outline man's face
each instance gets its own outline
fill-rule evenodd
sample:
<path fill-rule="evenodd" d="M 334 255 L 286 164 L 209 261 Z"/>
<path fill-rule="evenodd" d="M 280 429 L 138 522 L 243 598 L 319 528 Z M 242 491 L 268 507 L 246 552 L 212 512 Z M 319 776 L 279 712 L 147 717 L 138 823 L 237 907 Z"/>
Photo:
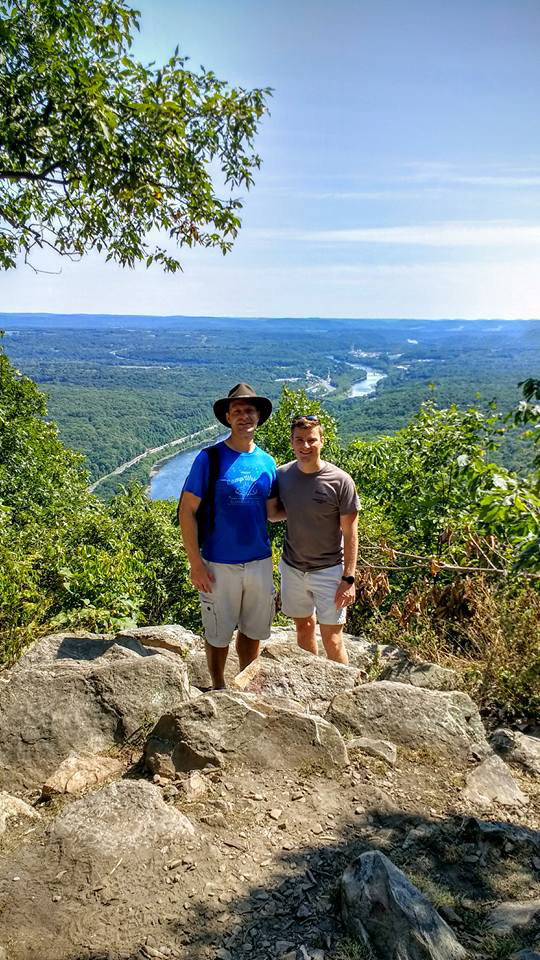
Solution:
<path fill-rule="evenodd" d="M 323 438 L 318 424 L 310 427 L 295 427 L 292 434 L 291 441 L 292 448 L 296 458 L 299 463 L 304 463 L 309 465 L 317 462 L 320 456 L 323 445 Z"/>
<path fill-rule="evenodd" d="M 259 419 L 259 413 L 255 405 L 248 401 L 240 400 L 235 400 L 230 403 L 226 418 L 230 426 L 233 433 L 237 435 L 252 436 L 257 426 Z"/>

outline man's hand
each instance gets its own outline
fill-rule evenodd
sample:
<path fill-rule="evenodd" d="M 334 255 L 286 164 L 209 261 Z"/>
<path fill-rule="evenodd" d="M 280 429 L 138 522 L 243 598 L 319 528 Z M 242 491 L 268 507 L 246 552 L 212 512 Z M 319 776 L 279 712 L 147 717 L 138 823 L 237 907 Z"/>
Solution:
<path fill-rule="evenodd" d="M 346 607 L 355 602 L 356 594 L 355 584 L 348 584 L 347 582 L 342 580 L 338 586 L 335 596 L 335 604 L 338 609 Z"/>
<path fill-rule="evenodd" d="M 191 580 L 194 586 L 201 592 L 208 593 L 212 593 L 212 585 L 215 579 L 215 577 L 205 564 L 201 560 L 200 563 L 194 564 L 191 567 Z"/>

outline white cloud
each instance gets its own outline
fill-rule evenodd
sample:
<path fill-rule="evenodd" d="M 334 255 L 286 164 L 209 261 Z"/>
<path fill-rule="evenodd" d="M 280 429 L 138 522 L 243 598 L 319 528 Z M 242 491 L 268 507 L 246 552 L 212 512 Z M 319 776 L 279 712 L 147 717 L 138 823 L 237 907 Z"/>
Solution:
<path fill-rule="evenodd" d="M 443 162 L 420 162 L 409 165 L 412 171 L 404 179 L 417 183 L 434 183 L 447 186 L 454 185 L 473 186 L 523 188 L 540 188 L 540 174 L 538 163 L 533 167 L 527 167 L 510 165 L 488 169 L 489 165 L 484 166 L 481 172 L 476 171 L 465 171 L 451 164 Z"/>
<path fill-rule="evenodd" d="M 540 224 L 530 224 L 501 221 L 468 222 L 454 221 L 445 221 L 415 225 L 316 230 L 270 229 L 245 228 L 244 235 L 255 240 L 323 244 L 386 244 L 410 246 L 449 247 L 524 246 L 540 246 Z"/>

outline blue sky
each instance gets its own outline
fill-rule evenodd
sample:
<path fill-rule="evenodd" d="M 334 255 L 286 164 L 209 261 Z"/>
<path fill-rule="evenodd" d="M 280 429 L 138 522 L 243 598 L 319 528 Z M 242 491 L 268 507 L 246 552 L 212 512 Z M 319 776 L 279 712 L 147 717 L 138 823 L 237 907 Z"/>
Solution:
<path fill-rule="evenodd" d="M 179 42 L 181 51 L 236 85 L 274 87 L 270 117 L 266 117 L 257 144 L 264 165 L 245 201 L 242 230 L 232 253 L 225 258 L 211 251 L 187 251 L 183 257 L 184 273 L 168 277 L 155 270 L 121 271 L 94 254 L 78 264 L 62 263 L 59 275 L 34 275 L 22 267 L 0 278 L 3 310 L 289 316 L 540 317 L 540 2 L 534 0 L 335 0 L 332 4 L 315 0 L 196 0 L 146 0 L 137 4 L 143 17 L 134 52 L 143 59 L 165 59 Z"/>

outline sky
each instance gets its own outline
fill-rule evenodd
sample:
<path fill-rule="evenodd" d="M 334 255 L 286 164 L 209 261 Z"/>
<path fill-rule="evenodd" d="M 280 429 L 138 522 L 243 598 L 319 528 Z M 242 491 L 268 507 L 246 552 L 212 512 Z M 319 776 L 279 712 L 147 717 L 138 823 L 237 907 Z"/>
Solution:
<path fill-rule="evenodd" d="M 183 273 L 165 275 L 158 268 L 122 270 L 93 253 L 78 263 L 45 259 L 41 265 L 58 273 L 36 275 L 24 265 L 0 276 L 0 311 L 257 316 L 520 318 L 540 317 L 540 3 L 536 0 L 324 0 L 139 0 L 142 27 L 132 50 L 141 60 L 165 60 L 179 43 L 180 51 L 234 85 L 273 87 L 269 116 L 265 116 L 256 145 L 264 164 L 245 200 L 241 230 L 232 252 L 225 257 L 209 249 L 183 252 Z"/>

